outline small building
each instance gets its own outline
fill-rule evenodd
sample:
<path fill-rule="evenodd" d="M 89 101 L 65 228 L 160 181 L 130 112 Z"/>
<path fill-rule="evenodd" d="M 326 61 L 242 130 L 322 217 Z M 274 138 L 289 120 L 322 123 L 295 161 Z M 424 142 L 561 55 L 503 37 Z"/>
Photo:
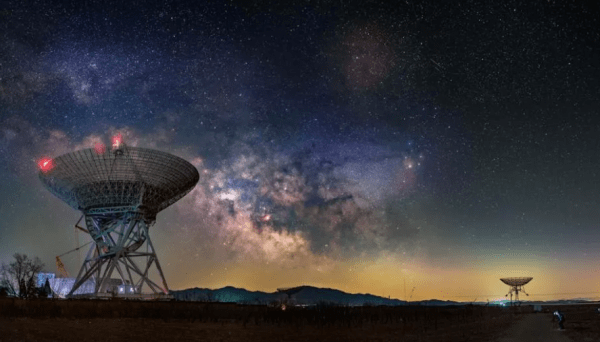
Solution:
<path fill-rule="evenodd" d="M 50 297 L 59 298 L 65 298 L 69 293 L 75 284 L 76 278 L 55 278 L 51 279 L 48 279 L 49 286 L 52 292 Z M 119 288 L 123 283 L 121 279 L 110 278 L 106 280 L 105 290 L 99 295 L 119 295 Z M 90 295 L 94 293 L 96 285 L 95 278 L 91 278 L 83 283 L 73 294 L 74 296 L 85 295 Z"/>
<path fill-rule="evenodd" d="M 123 285 L 118 285 L 118 293 L 116 293 L 120 296 L 125 295 L 132 295 L 137 293 L 136 288 L 134 285 L 126 284 L 121 284 Z"/>
<path fill-rule="evenodd" d="M 54 273 L 50 273 L 40 272 L 38 273 L 37 274 L 37 278 L 36 287 L 40 288 L 45 286 L 47 280 L 56 278 L 56 274 Z"/>
<path fill-rule="evenodd" d="M 51 297 L 56 298 L 66 298 L 72 288 L 75 284 L 76 278 L 53 278 L 48 280 L 51 291 Z M 75 292 L 73 295 L 81 295 L 90 294 L 94 293 L 95 287 L 95 279 L 90 279 L 82 284 Z"/>
<path fill-rule="evenodd" d="M 123 281 L 121 279 L 115 278 L 105 279 L 105 288 L 103 292 L 106 293 L 116 295 L 120 294 L 119 293 L 119 288 L 122 284 L 123 286 Z"/>

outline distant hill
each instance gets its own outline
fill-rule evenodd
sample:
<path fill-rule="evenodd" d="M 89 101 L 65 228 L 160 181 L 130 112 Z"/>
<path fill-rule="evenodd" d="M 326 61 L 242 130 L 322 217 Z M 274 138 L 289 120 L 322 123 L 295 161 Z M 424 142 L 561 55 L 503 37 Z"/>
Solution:
<path fill-rule="evenodd" d="M 214 302 L 236 303 L 247 304 L 266 304 L 286 297 L 282 294 L 261 292 L 262 291 L 250 291 L 243 289 L 228 286 L 218 289 L 196 288 L 174 291 L 170 291 L 170 293 L 177 301 L 191 301 Z"/>
<path fill-rule="evenodd" d="M 463 305 L 470 304 L 472 303 L 464 303 L 446 300 L 446 301 L 439 300 L 435 299 L 430 299 L 432 300 L 427 300 L 415 302 L 413 302 L 417 305 L 428 306 L 440 306 L 459 305 Z M 412 301 L 411 304 L 413 303 Z"/>
<path fill-rule="evenodd" d="M 369 294 L 351 294 L 339 290 L 326 288 L 319 288 L 311 286 L 300 286 L 290 290 L 292 302 L 299 305 L 331 304 L 353 306 L 376 305 L 396 306 L 403 305 L 407 305 L 406 301 L 382 297 Z M 270 293 L 258 291 L 249 291 L 244 289 L 228 286 L 223 288 L 217 289 L 195 288 L 170 292 L 176 300 L 183 301 L 220 302 L 248 304 L 268 304 L 282 301 L 288 299 L 288 294 L 281 292 L 276 292 Z M 429 300 L 420 302 L 410 302 L 408 305 L 425 305 L 430 306 L 453 305 L 462 305 L 462 303 L 447 301 Z"/>

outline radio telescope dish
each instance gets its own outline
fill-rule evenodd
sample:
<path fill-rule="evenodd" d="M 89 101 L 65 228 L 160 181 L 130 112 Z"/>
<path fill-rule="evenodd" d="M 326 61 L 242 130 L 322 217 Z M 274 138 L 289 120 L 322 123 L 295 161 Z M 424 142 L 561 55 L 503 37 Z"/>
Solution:
<path fill-rule="evenodd" d="M 39 178 L 49 191 L 72 207 L 82 212 L 89 233 L 93 242 L 74 284 L 67 296 L 71 296 L 83 284 L 90 279 L 95 280 L 94 296 L 109 295 L 111 276 L 115 270 L 123 285 L 129 286 L 130 292 L 140 296 L 143 289 L 149 288 L 155 295 L 168 295 L 168 287 L 149 235 L 149 229 L 155 222 L 157 213 L 171 205 L 191 191 L 199 179 L 199 173 L 193 165 L 181 158 L 164 152 L 143 148 L 125 146 L 119 135 L 117 143 L 113 143 L 111 151 L 104 148 L 91 148 L 68 153 L 53 159 L 46 158 L 39 163 Z M 162 281 L 162 287 L 152 280 L 148 272 L 157 272 Z"/>
<path fill-rule="evenodd" d="M 531 277 L 514 277 L 512 278 L 501 278 L 500 280 L 506 284 L 510 286 L 522 286 L 530 282 L 533 278 Z"/>
<path fill-rule="evenodd" d="M 513 304 L 513 292 L 515 295 L 515 302 L 519 302 L 519 292 L 524 292 L 528 297 L 528 294 L 524 291 L 523 286 L 530 282 L 534 278 L 530 277 L 513 277 L 509 278 L 501 278 L 500 280 L 511 287 L 509 293 L 506 295 L 509 296 L 510 294 L 511 302 L 511 307 Z"/>

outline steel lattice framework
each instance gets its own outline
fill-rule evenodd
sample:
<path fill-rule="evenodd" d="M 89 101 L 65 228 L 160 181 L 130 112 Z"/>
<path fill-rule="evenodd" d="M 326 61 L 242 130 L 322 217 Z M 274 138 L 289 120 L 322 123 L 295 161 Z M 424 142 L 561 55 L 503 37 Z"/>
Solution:
<path fill-rule="evenodd" d="M 168 287 L 149 234 L 149 229 L 155 222 L 157 213 L 183 197 L 195 186 L 199 179 L 199 174 L 195 167 L 183 159 L 161 151 L 116 144 L 112 151 L 93 149 L 85 149 L 62 155 L 52 160 L 51 168 L 42 168 L 39 175 L 42 182 L 52 193 L 75 209 L 82 211 L 88 231 L 94 242 L 89 250 L 75 282 L 68 295 L 72 296 L 81 285 L 91 279 L 95 282 L 94 296 L 104 295 L 109 288 L 109 284 L 115 271 L 123 284 L 127 284 L 137 294 L 141 294 L 146 287 L 156 294 L 168 294 Z M 150 272 L 157 272 L 162 282 L 162 287 L 151 279 Z"/>

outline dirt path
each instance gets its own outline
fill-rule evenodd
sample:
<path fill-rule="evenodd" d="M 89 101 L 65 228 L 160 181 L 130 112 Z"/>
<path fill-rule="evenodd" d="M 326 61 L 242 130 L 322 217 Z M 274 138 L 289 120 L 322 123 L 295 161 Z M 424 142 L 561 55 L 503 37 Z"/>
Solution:
<path fill-rule="evenodd" d="M 557 328 L 557 323 L 552 321 L 552 316 L 548 314 L 543 314 L 530 314 L 525 316 L 515 324 L 507 330 L 506 335 L 498 340 L 496 342 L 573 342 L 565 335 L 565 331 L 559 331 Z"/>

